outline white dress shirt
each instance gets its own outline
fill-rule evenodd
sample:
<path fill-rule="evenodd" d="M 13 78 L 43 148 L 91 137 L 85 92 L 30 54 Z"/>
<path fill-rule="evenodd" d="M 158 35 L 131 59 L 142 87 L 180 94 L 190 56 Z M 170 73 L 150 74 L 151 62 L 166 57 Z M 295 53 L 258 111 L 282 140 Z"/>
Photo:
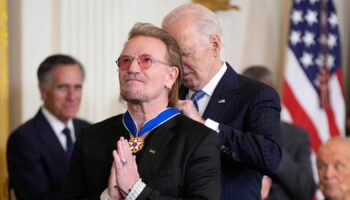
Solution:
<path fill-rule="evenodd" d="M 227 69 L 227 66 L 225 61 L 220 69 L 214 76 L 202 89 L 203 92 L 205 92 L 205 94 L 202 98 L 198 100 L 198 104 L 199 112 L 200 116 L 203 116 L 205 110 L 211 98 L 216 87 L 223 76 Z M 209 118 L 205 121 L 205 125 L 210 128 L 216 131 L 217 132 L 219 132 L 219 127 L 218 129 L 219 123 L 215 122 Z M 196 92 L 190 89 L 187 95 L 186 99 L 190 99 L 190 97 Z"/>
<path fill-rule="evenodd" d="M 67 126 L 67 127 L 70 131 L 70 132 L 73 144 L 74 143 L 76 139 L 75 136 L 75 132 L 73 122 L 71 118 L 66 125 L 56 117 L 48 110 L 43 106 L 41 109 L 42 112 L 44 116 L 47 120 L 57 137 L 60 143 L 64 150 L 67 150 L 67 145 L 66 136 L 62 133 L 63 129 Z"/>

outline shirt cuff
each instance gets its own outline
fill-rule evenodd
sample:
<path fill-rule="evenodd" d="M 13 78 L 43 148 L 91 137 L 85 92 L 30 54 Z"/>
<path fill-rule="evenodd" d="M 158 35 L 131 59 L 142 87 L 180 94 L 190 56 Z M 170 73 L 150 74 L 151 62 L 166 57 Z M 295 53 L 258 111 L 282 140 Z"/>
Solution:
<path fill-rule="evenodd" d="M 206 118 L 204 125 L 210 128 L 218 133 L 219 133 L 219 123 L 212 120 L 208 118 L 207 120 Z"/>
<path fill-rule="evenodd" d="M 146 185 L 145 182 L 144 184 L 140 178 L 132 188 L 126 197 L 125 200 L 136 200 L 136 199 L 140 194 L 142 192 Z M 110 197 L 108 193 L 108 188 L 106 188 L 100 196 L 100 200 L 110 200 Z"/>
<path fill-rule="evenodd" d="M 136 200 L 136 199 L 140 194 L 146 186 L 146 185 L 140 178 L 132 188 L 131 190 L 126 197 L 125 200 Z"/>
<path fill-rule="evenodd" d="M 100 196 L 100 200 L 110 200 L 110 198 L 108 192 L 108 188 L 106 188 Z"/>

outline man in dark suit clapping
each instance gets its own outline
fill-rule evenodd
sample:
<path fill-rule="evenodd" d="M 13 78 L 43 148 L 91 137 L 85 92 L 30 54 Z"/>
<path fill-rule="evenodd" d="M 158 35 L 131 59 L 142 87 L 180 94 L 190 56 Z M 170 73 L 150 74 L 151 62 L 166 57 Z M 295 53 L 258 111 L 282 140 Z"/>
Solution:
<path fill-rule="evenodd" d="M 263 84 L 237 74 L 231 66 L 220 58 L 220 53 L 223 41 L 221 28 L 215 14 L 204 7 L 197 4 L 186 4 L 173 10 L 163 19 L 162 27 L 174 37 L 181 47 L 184 64 L 184 76 L 183 87 L 180 92 L 180 99 L 193 99 L 180 102 L 179 107 L 185 115 L 204 124 L 217 132 L 220 139 L 222 179 L 222 188 L 221 199 L 230 200 L 234 199 L 245 200 L 261 199 L 260 193 L 262 174 L 271 173 L 277 169 L 281 160 L 281 154 L 280 111 L 280 104 L 278 95 L 274 89 Z"/>
<path fill-rule="evenodd" d="M 59 199 L 59 194 L 62 187 L 64 178 L 68 169 L 69 161 L 75 139 L 81 128 L 90 125 L 85 121 L 75 118 L 80 105 L 84 75 L 84 70 L 81 64 L 75 59 L 70 56 L 58 54 L 47 57 L 40 65 L 37 72 L 41 97 L 43 101 L 43 105 L 34 117 L 16 129 L 10 136 L 7 145 L 7 157 L 10 180 L 10 184 L 14 189 L 17 199 L 33 199 L 52 200 Z M 27 97 L 29 101 L 31 97 Z"/>

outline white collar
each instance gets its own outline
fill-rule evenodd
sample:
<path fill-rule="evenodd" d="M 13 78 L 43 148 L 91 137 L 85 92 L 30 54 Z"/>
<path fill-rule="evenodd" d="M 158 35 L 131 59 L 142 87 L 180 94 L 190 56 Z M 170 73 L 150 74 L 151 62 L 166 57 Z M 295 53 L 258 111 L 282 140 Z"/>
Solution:
<path fill-rule="evenodd" d="M 51 126 L 56 134 L 61 133 L 62 131 L 66 126 L 63 122 L 56 117 L 47 109 L 43 106 L 41 109 L 43 114 L 48 121 Z M 69 119 L 67 125 L 67 127 L 72 131 L 70 132 L 74 132 L 74 127 L 72 119 Z"/>
<path fill-rule="evenodd" d="M 224 62 L 220 69 L 214 76 L 201 90 L 205 92 L 205 94 L 211 97 L 217 85 L 223 76 L 226 70 L 227 70 L 227 66 L 225 62 Z M 188 93 L 188 97 L 191 97 L 195 91 L 191 89 L 190 89 Z"/>

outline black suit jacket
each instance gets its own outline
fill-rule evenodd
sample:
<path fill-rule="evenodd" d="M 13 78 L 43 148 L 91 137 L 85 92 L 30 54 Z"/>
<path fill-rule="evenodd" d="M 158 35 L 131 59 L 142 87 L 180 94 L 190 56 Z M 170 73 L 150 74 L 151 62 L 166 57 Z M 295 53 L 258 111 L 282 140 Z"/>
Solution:
<path fill-rule="evenodd" d="M 311 148 L 309 139 L 308 134 L 305 130 L 294 125 L 283 122 L 281 122 L 282 133 L 284 145 L 283 149 L 282 160 L 280 165 L 277 171 L 271 176 L 273 183 L 267 200 L 291 200 L 295 199 L 302 200 L 310 200 L 312 199 L 316 189 L 316 185 L 313 176 L 311 160 Z"/>
<path fill-rule="evenodd" d="M 10 135 L 7 145 L 7 154 L 8 168 L 10 179 L 10 184 L 14 189 L 17 199 L 35 200 L 39 199 L 44 200 L 52 200 L 59 199 L 59 195 L 63 184 L 64 178 L 68 170 L 69 162 L 67 155 L 48 122 L 40 110 L 34 117 L 18 128 Z M 80 130 L 80 129 L 89 125 L 86 121 L 75 119 L 73 121 L 76 135 Z"/>
<path fill-rule="evenodd" d="M 280 103 L 278 95 L 274 89 L 266 85 L 243 76 L 236 73 L 228 63 L 226 63 L 228 67 L 226 71 L 216 87 L 210 100 L 202 116 L 205 119 L 209 118 L 219 123 L 219 130 L 221 154 L 222 178 L 222 190 L 221 199 L 230 200 L 234 199 L 243 200 L 261 199 L 260 195 L 262 174 L 271 173 L 276 170 L 279 165 L 281 158 L 280 110 Z M 179 95 L 185 100 L 188 89 L 182 88 Z"/>
<path fill-rule="evenodd" d="M 220 160 L 218 146 L 218 138 L 217 134 L 208 128 L 182 115 L 178 115 L 156 128 L 147 136 L 145 146 L 141 151 L 136 154 L 139 174 L 143 181 L 147 185 L 138 198 L 139 199 L 175 199 L 179 198 L 188 199 L 210 199 L 215 200 L 219 199 L 220 193 Z M 122 122 L 122 115 L 118 115 L 96 124 L 88 128 L 83 130 L 75 145 L 75 147 L 72 157 L 70 170 L 64 185 L 63 194 L 63 199 L 99 199 L 100 194 L 108 187 L 108 181 L 113 160 L 112 152 L 115 148 L 117 140 L 122 136 L 129 139 L 129 135 Z"/>

